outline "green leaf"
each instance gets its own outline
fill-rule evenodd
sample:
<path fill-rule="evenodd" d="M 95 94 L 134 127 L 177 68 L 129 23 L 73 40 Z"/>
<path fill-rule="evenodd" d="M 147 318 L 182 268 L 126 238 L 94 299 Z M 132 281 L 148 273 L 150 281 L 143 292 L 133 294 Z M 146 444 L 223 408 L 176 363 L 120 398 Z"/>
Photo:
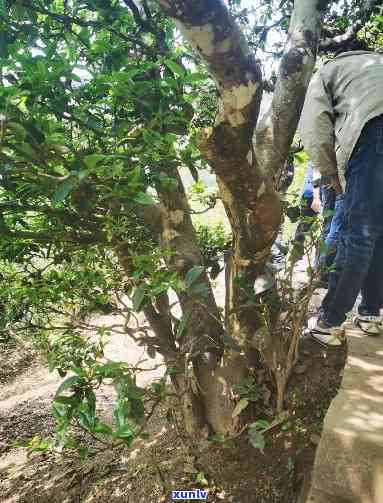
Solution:
<path fill-rule="evenodd" d="M 86 393 L 86 397 L 87 399 L 89 412 L 92 417 L 96 416 L 95 415 L 96 407 L 96 397 L 95 393 L 91 390 L 88 390 Z"/>
<path fill-rule="evenodd" d="M 29 143 L 24 143 L 19 145 L 16 147 L 15 145 L 15 149 L 18 151 L 22 152 L 22 154 L 31 160 L 35 161 L 36 159 L 37 161 L 38 156 L 36 152 L 31 146 Z"/>
<path fill-rule="evenodd" d="M 8 122 L 7 125 L 7 127 L 11 129 L 18 135 L 22 137 L 23 140 L 28 134 L 27 130 L 21 124 L 14 122 Z"/>
<path fill-rule="evenodd" d="M 225 440 L 225 435 L 222 433 L 217 433 L 210 437 L 210 440 L 215 443 L 224 443 L 226 439 Z"/>
<path fill-rule="evenodd" d="M 63 201 L 68 195 L 76 186 L 77 184 L 75 180 L 71 178 L 69 178 L 60 184 L 54 193 L 52 197 L 52 203 L 55 205 Z"/>
<path fill-rule="evenodd" d="M 83 160 L 85 165 L 90 169 L 94 169 L 98 163 L 106 158 L 106 156 L 102 154 L 92 154 L 85 156 Z"/>
<path fill-rule="evenodd" d="M 80 170 L 77 174 L 77 178 L 78 176 L 79 181 L 83 181 L 85 179 L 89 176 L 91 170 L 89 169 L 85 169 L 87 170 Z"/>
<path fill-rule="evenodd" d="M 143 282 L 135 291 L 135 292 L 132 298 L 133 308 L 133 310 L 138 311 L 139 311 L 142 305 L 146 292 L 147 285 Z"/>
<path fill-rule="evenodd" d="M 67 406 L 76 407 L 79 403 L 79 399 L 75 396 L 68 397 L 64 396 L 57 396 L 56 398 L 55 396 L 54 402 L 57 403 Z"/>
<path fill-rule="evenodd" d="M 248 406 L 249 402 L 247 399 L 241 399 L 236 405 L 236 406 L 233 411 L 232 416 L 233 418 L 237 416 Z"/>
<path fill-rule="evenodd" d="M 128 405 L 125 400 L 119 400 L 118 403 L 117 407 L 114 412 L 114 414 L 116 421 L 117 425 L 120 430 L 124 428 L 125 426 L 126 417 L 128 413 Z"/>
<path fill-rule="evenodd" d="M 251 428 L 252 424 L 249 428 L 249 430 L 248 435 L 250 444 L 255 448 L 259 450 L 263 453 L 264 452 L 265 444 L 264 434 L 256 429 Z"/>
<path fill-rule="evenodd" d="M 266 420 L 261 419 L 251 424 L 251 428 L 262 430 L 267 429 L 270 425 L 270 423 Z"/>
<path fill-rule="evenodd" d="M 59 387 L 56 392 L 56 397 L 58 397 L 62 392 L 67 390 L 78 384 L 82 383 L 82 380 L 77 376 L 72 376 L 68 378 L 59 386 Z"/>
<path fill-rule="evenodd" d="M 84 412 L 80 412 L 78 415 L 78 419 L 80 424 L 86 429 L 90 431 L 92 431 L 94 426 L 93 422 L 94 422 L 92 417 L 88 414 Z"/>
<path fill-rule="evenodd" d="M 189 312 L 182 316 L 182 317 L 178 327 L 176 335 L 176 339 L 179 339 L 184 333 L 186 329 L 188 323 L 191 316 L 191 313 Z"/>
<path fill-rule="evenodd" d="M 143 192 L 139 192 L 133 196 L 133 199 L 136 203 L 146 205 L 152 205 L 156 204 L 154 199 L 148 194 Z"/>
<path fill-rule="evenodd" d="M 172 60 L 166 60 L 165 63 L 166 66 L 175 74 L 181 77 L 185 75 L 185 71 L 179 64 Z"/>
<path fill-rule="evenodd" d="M 184 82 L 188 84 L 194 84 L 202 81 L 205 79 L 205 75 L 202 73 L 197 73 L 199 72 L 195 73 L 194 73 L 187 76 Z"/>
<path fill-rule="evenodd" d="M 112 428 L 106 424 L 101 422 L 98 422 L 93 429 L 94 434 L 95 433 L 108 434 L 112 434 L 113 432 Z"/>
<path fill-rule="evenodd" d="M 205 270 L 203 266 L 193 266 L 187 273 L 185 279 L 186 286 L 189 287 L 199 278 L 204 271 Z"/>
<path fill-rule="evenodd" d="M 124 439 L 125 438 L 129 438 L 133 437 L 134 433 L 130 426 L 126 426 L 125 428 L 117 430 L 116 434 L 114 435 L 118 438 Z"/>
<path fill-rule="evenodd" d="M 195 480 L 196 484 L 198 484 L 204 486 L 208 486 L 209 484 L 209 483 L 206 478 L 203 472 L 198 472 L 198 473 Z"/>

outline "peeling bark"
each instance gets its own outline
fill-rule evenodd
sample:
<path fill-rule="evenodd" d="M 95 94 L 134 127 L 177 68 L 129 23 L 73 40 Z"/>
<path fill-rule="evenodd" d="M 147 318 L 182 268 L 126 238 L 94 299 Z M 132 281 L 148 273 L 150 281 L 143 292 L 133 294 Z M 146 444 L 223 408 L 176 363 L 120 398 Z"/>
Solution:
<path fill-rule="evenodd" d="M 168 261 L 169 267 L 177 272 L 179 277 L 184 279 L 189 271 L 196 266 L 204 266 L 203 259 L 199 246 L 195 230 L 191 220 L 190 210 L 180 175 L 176 172 L 171 174 L 177 180 L 177 188 L 168 189 L 158 186 L 157 190 L 161 201 L 160 207 L 162 226 L 161 245 L 164 250 L 172 250 Z M 198 279 L 198 284 L 205 286 L 203 292 L 190 288 L 179 294 L 180 303 L 184 314 L 189 317 L 187 337 L 183 338 L 184 351 L 192 355 L 207 352 L 213 352 L 218 359 L 222 353 L 222 324 L 220 320 L 221 316 L 215 300 L 207 274 L 205 270 Z"/>
<path fill-rule="evenodd" d="M 228 361 L 222 362 L 224 328 L 221 319 L 221 314 L 217 306 L 207 273 L 203 272 L 197 283 L 205 287 L 203 292 L 190 288 L 178 294 L 183 314 L 188 320 L 186 334 L 179 340 L 180 350 L 186 364 L 190 360 L 193 365 L 193 370 L 196 386 L 192 386 L 193 376 L 187 377 L 184 384 L 187 391 L 183 398 L 184 415 L 189 418 L 186 425 L 187 431 L 195 435 L 202 431 L 202 424 L 208 425 L 211 430 L 222 433 L 232 433 L 235 426 L 231 417 L 234 407 L 231 392 L 231 386 L 245 376 L 245 367 L 238 364 L 238 359 L 235 368 L 235 373 L 228 371 Z M 161 239 L 162 247 L 173 251 L 169 258 L 169 266 L 178 272 L 179 277 L 184 278 L 192 267 L 204 265 L 202 256 L 190 215 L 190 210 L 179 173 L 173 173 L 178 183 L 177 189 L 165 189 L 161 187 L 157 189 L 161 199 L 162 233 Z"/>
<path fill-rule="evenodd" d="M 298 123 L 305 97 L 306 92 L 312 73 L 315 64 L 322 23 L 323 14 L 328 2 L 317 0 L 301 0 L 295 2 L 293 14 L 291 21 L 286 45 L 280 66 L 272 102 L 269 110 L 257 128 L 255 138 L 255 148 L 259 162 L 263 166 L 264 170 L 276 179 L 288 154 Z"/>
<path fill-rule="evenodd" d="M 266 119 L 258 126 L 254 146 L 253 137 L 258 118 L 263 87 L 260 68 L 251 54 L 241 33 L 221 0 L 158 0 L 159 4 L 176 23 L 180 30 L 207 64 L 219 92 L 219 110 L 214 127 L 207 129 L 199 147 L 211 165 L 216 175 L 221 197 L 233 231 L 233 252 L 228 261 L 226 275 L 226 304 L 225 323 L 226 333 L 238 340 L 246 353 L 258 332 L 257 351 L 274 375 L 278 392 L 278 408 L 283 404 L 283 391 L 291 370 L 279 364 L 289 351 L 278 334 L 262 330 L 263 318 L 249 301 L 249 293 L 258 277 L 263 274 L 271 246 L 277 235 L 282 215 L 281 201 L 276 190 L 276 181 L 287 157 L 295 133 L 307 88 L 315 62 L 323 14 L 328 2 L 324 0 L 296 0 L 287 42 L 280 68 L 271 107 Z M 215 431 L 227 432 L 236 427 L 230 413 L 232 409 L 230 385 L 246 372 L 247 360 L 241 356 L 238 375 L 234 371 L 232 354 L 225 352 L 222 368 L 217 361 L 195 360 L 195 372 L 202 390 L 208 421 Z M 184 276 L 188 267 L 202 263 L 186 204 L 183 188 L 179 187 L 176 193 L 162 193 L 163 245 L 177 251 L 172 265 Z M 216 342 L 222 335 L 222 329 L 210 321 L 205 327 L 208 335 Z M 181 301 L 184 312 L 197 308 L 199 302 L 187 295 Z M 198 319 L 203 313 L 199 309 L 195 318 L 197 338 L 204 340 L 203 331 Z M 212 313 L 218 313 L 210 292 L 207 301 Z"/>

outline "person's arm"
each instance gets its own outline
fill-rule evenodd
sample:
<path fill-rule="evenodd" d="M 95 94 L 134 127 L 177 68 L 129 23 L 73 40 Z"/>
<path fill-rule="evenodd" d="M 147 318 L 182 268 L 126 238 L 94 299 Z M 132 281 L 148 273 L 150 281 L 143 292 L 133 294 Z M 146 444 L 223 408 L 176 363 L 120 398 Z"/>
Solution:
<path fill-rule="evenodd" d="M 308 90 L 299 127 L 299 131 L 305 147 L 314 165 L 320 172 L 324 176 L 337 176 L 337 164 L 334 143 L 334 115 L 331 98 L 326 88 L 320 71 L 319 70 L 313 78 Z"/>
<path fill-rule="evenodd" d="M 337 195 L 343 194 L 343 190 L 339 179 L 338 175 L 331 177 L 331 182 L 330 186 L 334 189 Z"/>

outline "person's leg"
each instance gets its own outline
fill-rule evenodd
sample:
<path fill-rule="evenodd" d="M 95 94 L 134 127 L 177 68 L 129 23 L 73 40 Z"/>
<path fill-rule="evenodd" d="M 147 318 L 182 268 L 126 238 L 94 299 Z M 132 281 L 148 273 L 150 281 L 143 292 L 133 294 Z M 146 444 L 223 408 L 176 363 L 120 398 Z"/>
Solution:
<path fill-rule="evenodd" d="M 332 282 L 331 302 L 327 301 L 323 318 L 330 326 L 340 326 L 346 318 L 346 313 L 351 310 L 367 276 L 374 254 L 375 244 L 379 236 L 379 231 L 371 220 L 370 212 L 368 208 L 369 204 L 362 192 L 364 174 L 357 168 L 354 173 L 350 173 L 350 194 L 345 197 L 345 207 L 347 224 L 342 241 L 343 247 L 343 258 L 340 265 L 338 258 L 336 260 L 337 276 L 333 275 Z"/>
<path fill-rule="evenodd" d="M 347 231 L 347 223 L 344 216 L 344 200 L 342 200 L 341 209 L 341 213 L 342 219 L 336 245 L 336 251 L 331 269 L 329 270 L 328 291 L 322 302 L 321 311 L 324 312 L 328 311 L 332 304 L 335 294 L 341 273 L 344 268 L 346 259 L 346 243 L 345 238 Z"/>
<path fill-rule="evenodd" d="M 342 230 L 345 226 L 344 219 L 343 198 L 344 199 L 343 194 L 336 197 L 334 212 L 330 225 L 330 228 L 324 243 L 325 245 L 325 249 L 320 258 L 321 275 L 320 276 L 321 281 L 328 283 L 329 279 L 329 274 L 335 260 L 338 244 Z"/>
<path fill-rule="evenodd" d="M 323 225 L 322 238 L 324 242 L 325 242 L 330 232 L 331 227 L 336 203 L 336 195 L 335 190 L 331 187 L 324 184 L 321 188 L 322 211 L 323 219 Z"/>
<path fill-rule="evenodd" d="M 380 316 L 380 310 L 383 306 L 383 234 L 378 240 L 375 246 L 374 255 L 366 278 L 362 287 L 362 301 L 358 308 L 358 314 L 354 319 L 354 324 L 369 335 L 380 335 L 383 330 L 382 320 Z"/>
<path fill-rule="evenodd" d="M 383 236 L 380 236 L 376 243 L 373 258 L 368 273 L 361 290 L 362 292 L 362 302 L 358 309 L 358 313 L 363 316 L 379 316 L 380 310 L 383 306 Z"/>
<path fill-rule="evenodd" d="M 383 148 L 379 148 L 380 134 L 383 138 L 383 117 L 369 122 L 365 127 L 348 165 L 347 176 L 347 186 L 344 200 L 345 230 L 341 239 L 342 245 L 338 251 L 335 263 L 336 269 L 331 275 L 328 295 L 322 305 L 322 318 L 318 324 L 318 329 L 336 327 L 340 325 L 345 319 L 347 312 L 351 310 L 368 274 L 374 256 L 376 244 L 383 233 Z"/>

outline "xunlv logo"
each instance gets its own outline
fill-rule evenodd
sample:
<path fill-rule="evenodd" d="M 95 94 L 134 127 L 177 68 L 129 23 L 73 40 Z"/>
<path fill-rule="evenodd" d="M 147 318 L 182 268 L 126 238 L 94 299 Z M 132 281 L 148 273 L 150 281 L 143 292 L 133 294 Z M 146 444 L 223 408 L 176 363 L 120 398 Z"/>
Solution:
<path fill-rule="evenodd" d="M 187 490 L 172 491 L 172 500 L 206 500 L 208 496 L 208 491 L 197 489 L 198 490 L 193 490 L 185 491 Z"/>

